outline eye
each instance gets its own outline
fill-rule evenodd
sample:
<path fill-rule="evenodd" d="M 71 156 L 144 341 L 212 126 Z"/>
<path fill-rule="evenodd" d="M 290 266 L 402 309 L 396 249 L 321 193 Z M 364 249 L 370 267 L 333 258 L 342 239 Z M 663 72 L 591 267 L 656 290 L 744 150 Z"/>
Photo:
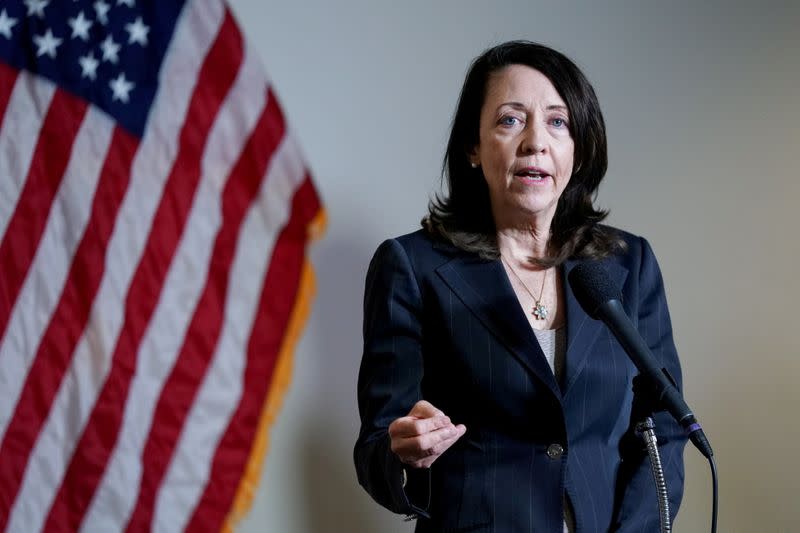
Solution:
<path fill-rule="evenodd" d="M 550 121 L 552 125 L 557 128 L 567 128 L 568 124 L 566 120 L 562 118 L 558 117 L 555 118 Z"/>
<path fill-rule="evenodd" d="M 521 121 L 520 119 L 514 116 L 508 115 L 502 116 L 499 121 L 499 124 L 503 126 L 514 126 L 520 123 Z"/>

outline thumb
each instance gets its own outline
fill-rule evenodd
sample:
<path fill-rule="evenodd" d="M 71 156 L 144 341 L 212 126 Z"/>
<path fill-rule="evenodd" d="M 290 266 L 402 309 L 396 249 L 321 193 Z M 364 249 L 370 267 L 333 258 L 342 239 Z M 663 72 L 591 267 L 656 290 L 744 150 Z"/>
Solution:
<path fill-rule="evenodd" d="M 409 416 L 420 418 L 429 418 L 437 416 L 442 416 L 445 414 L 443 412 L 435 407 L 429 402 L 424 400 L 423 400 L 419 400 L 413 407 L 409 413 Z"/>

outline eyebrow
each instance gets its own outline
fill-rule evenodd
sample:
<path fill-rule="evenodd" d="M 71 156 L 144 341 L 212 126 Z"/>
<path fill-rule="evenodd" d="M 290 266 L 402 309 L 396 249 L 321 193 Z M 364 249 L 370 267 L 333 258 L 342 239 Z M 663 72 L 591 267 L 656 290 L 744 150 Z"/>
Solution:
<path fill-rule="evenodd" d="M 526 106 L 520 102 L 513 101 L 511 102 L 505 102 L 499 105 L 498 108 L 499 109 L 504 106 L 509 106 L 516 109 L 525 110 Z M 559 110 L 563 111 L 568 112 L 567 106 L 558 104 L 554 104 L 546 107 L 546 110 Z"/>

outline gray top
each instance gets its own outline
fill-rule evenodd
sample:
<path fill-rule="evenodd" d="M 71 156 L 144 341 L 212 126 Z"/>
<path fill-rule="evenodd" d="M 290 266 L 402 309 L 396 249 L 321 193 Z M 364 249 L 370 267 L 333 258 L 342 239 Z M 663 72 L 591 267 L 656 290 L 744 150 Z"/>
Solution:
<path fill-rule="evenodd" d="M 560 383 L 563 373 L 564 363 L 564 359 L 566 348 L 566 332 L 564 327 L 556 329 L 544 330 L 533 329 L 535 335 L 551 369 L 556 377 L 556 381 Z M 574 519 L 570 502 L 565 498 L 564 506 L 565 512 L 563 530 L 564 533 L 570 533 L 575 530 Z"/>
<path fill-rule="evenodd" d="M 559 383 L 563 375 L 564 359 L 566 348 L 566 332 L 564 327 L 556 329 L 544 330 L 533 329 L 534 333 L 543 351 L 548 363 L 556 378 Z"/>

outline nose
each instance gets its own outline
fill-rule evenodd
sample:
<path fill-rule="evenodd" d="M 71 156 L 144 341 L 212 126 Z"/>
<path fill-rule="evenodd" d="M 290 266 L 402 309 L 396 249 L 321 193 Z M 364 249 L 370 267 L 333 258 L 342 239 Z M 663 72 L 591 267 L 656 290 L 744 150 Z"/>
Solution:
<path fill-rule="evenodd" d="M 536 154 L 546 152 L 546 143 L 544 137 L 545 132 L 543 131 L 543 127 L 532 121 L 532 122 L 528 124 L 524 132 L 524 136 L 521 147 L 524 154 Z"/>

